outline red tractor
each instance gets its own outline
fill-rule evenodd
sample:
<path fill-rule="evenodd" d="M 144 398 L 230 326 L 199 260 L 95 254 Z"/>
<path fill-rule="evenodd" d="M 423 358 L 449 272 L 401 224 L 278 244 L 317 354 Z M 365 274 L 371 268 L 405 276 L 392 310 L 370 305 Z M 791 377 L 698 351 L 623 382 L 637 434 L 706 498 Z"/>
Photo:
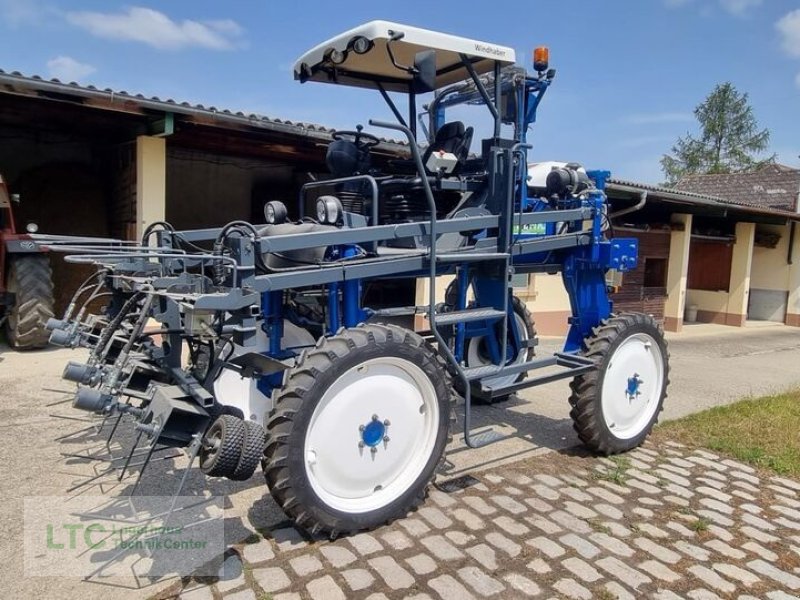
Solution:
<path fill-rule="evenodd" d="M 0 175 L 0 324 L 5 324 L 6 337 L 10 346 L 19 350 L 43 348 L 48 344 L 49 334 L 45 327 L 49 318 L 53 317 L 53 287 L 50 261 L 46 251 L 28 234 L 36 232 L 37 228 L 33 222 L 26 226 L 28 233 L 18 233 L 14 222 L 13 204 L 19 202 L 18 195 L 10 195 L 4 179 Z"/>

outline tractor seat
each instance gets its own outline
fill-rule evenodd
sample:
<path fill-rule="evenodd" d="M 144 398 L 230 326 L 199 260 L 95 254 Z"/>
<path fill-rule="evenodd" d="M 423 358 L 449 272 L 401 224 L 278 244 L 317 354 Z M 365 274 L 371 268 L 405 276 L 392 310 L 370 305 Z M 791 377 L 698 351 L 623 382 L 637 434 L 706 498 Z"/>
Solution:
<path fill-rule="evenodd" d="M 328 146 L 326 154 L 326 164 L 330 172 L 337 178 L 353 176 L 353 175 L 367 173 L 370 169 L 371 163 L 369 151 L 364 148 L 360 148 L 352 141 L 344 139 L 339 139 L 331 142 Z"/>
<path fill-rule="evenodd" d="M 465 128 L 462 121 L 453 121 L 443 125 L 437 130 L 433 141 L 426 149 L 422 156 L 423 165 L 426 165 L 432 153 L 436 151 L 442 151 L 454 154 L 458 160 L 458 164 L 454 170 L 456 174 L 467 158 L 474 131 L 472 127 Z M 402 159 L 389 161 L 389 165 L 395 170 L 402 173 L 415 173 L 416 169 L 414 161 Z"/>
<path fill-rule="evenodd" d="M 264 252 L 262 255 L 265 265 L 269 268 L 281 269 L 302 267 L 322 263 L 327 246 L 287 251 L 280 253 L 274 253 Z M 258 232 L 261 237 L 268 237 L 336 230 L 336 227 L 312 222 L 304 222 L 297 224 L 290 223 L 267 225 Z"/>

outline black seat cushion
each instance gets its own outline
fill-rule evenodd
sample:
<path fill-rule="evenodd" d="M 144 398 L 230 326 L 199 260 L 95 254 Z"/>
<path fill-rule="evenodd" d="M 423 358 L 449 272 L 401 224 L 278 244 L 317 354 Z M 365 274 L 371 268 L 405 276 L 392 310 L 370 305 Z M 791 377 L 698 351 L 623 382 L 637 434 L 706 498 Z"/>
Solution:
<path fill-rule="evenodd" d="M 452 172 L 457 173 L 467 158 L 474 131 L 472 127 L 465 128 L 463 122 L 454 121 L 445 124 L 437 130 L 433 141 L 426 149 L 422 156 L 423 165 L 427 165 L 428 160 L 434 151 L 443 151 L 455 155 L 459 162 Z M 389 162 L 395 172 L 412 173 L 416 172 L 414 160 L 393 160 Z"/>

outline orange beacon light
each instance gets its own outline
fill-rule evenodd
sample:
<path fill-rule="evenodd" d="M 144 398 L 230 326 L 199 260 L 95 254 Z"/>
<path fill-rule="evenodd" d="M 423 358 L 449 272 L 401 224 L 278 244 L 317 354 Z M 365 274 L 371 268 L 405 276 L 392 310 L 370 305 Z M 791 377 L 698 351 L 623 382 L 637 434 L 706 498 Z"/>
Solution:
<path fill-rule="evenodd" d="M 534 69 L 538 72 L 542 72 L 547 70 L 549 63 L 549 48 L 545 46 L 536 47 L 533 53 L 533 63 Z"/>

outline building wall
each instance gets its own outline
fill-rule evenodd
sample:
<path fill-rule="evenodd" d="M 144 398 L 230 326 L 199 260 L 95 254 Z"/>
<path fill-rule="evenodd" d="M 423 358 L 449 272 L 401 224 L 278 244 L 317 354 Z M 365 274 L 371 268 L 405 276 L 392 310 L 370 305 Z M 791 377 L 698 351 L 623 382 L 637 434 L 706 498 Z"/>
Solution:
<path fill-rule="evenodd" d="M 757 240 L 769 235 L 780 235 L 776 246 L 772 248 L 757 244 L 754 246 L 748 318 L 756 320 L 765 320 L 779 322 L 784 322 L 786 318 L 789 289 L 790 265 L 788 261 L 789 235 L 789 225 L 776 226 L 758 225 L 756 233 Z"/>
<path fill-rule="evenodd" d="M 789 244 L 789 226 L 765 225 L 757 225 L 757 236 L 761 232 L 781 235 L 776 248 L 769 248 L 757 245 L 754 246 L 751 279 L 751 288 L 758 289 L 787 291 L 789 282 L 788 248 Z"/>
<path fill-rule="evenodd" d="M 292 167 L 283 163 L 271 163 L 228 156 L 223 156 L 167 146 L 167 197 L 166 220 L 179 228 L 190 229 L 219 226 L 236 219 L 249 220 L 257 216 L 256 222 L 263 222 L 263 215 L 254 213 L 253 206 L 260 202 L 261 206 L 269 200 L 280 199 L 290 207 L 295 202 Z"/>
<path fill-rule="evenodd" d="M 651 315 L 659 322 L 663 322 L 665 306 L 671 236 L 670 229 L 648 231 L 620 228 L 615 228 L 616 237 L 633 237 L 639 241 L 639 257 L 636 269 L 623 274 L 619 290 L 611 296 L 614 306 L 614 310 L 619 312 L 626 311 L 641 312 Z"/>
<path fill-rule="evenodd" d="M 738 326 L 743 326 L 747 317 L 747 310 L 751 287 L 751 278 L 753 258 L 755 223 L 739 222 L 736 226 L 735 242 L 732 246 L 729 281 L 727 290 L 711 290 L 687 289 L 687 307 L 697 308 L 697 321 Z M 698 263 L 690 263 L 689 269 L 698 268 Z M 701 268 L 712 268 L 704 261 Z M 700 260 L 697 255 L 693 260 Z"/>
<path fill-rule="evenodd" d="M 563 284 L 561 274 L 537 274 L 530 276 L 530 281 L 527 291 L 519 290 L 515 292 L 526 304 L 533 316 L 538 334 L 546 336 L 565 335 L 569 326 L 567 320 L 571 314 L 569 299 Z"/>

